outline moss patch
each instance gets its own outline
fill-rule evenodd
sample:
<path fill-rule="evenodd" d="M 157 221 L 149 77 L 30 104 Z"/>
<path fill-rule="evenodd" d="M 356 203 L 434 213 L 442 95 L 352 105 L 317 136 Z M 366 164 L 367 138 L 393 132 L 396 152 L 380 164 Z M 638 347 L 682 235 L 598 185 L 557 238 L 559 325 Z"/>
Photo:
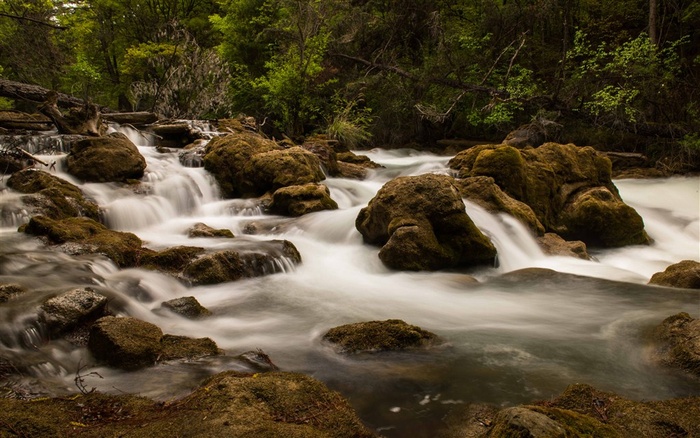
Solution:
<path fill-rule="evenodd" d="M 341 353 L 375 352 L 380 351 L 401 350 L 424 347 L 436 344 L 440 342 L 439 338 L 434 334 L 416 326 L 410 325 L 401 320 L 388 320 L 384 321 L 377 321 L 363 322 L 339 326 L 331 329 L 323 336 L 323 340 L 338 346 Z"/>

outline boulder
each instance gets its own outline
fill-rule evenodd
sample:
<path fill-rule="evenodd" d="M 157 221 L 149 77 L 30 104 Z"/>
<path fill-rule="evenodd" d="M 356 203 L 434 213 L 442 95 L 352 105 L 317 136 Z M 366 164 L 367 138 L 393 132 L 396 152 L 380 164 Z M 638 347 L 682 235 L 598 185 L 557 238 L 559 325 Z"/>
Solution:
<path fill-rule="evenodd" d="M 193 339 L 188 337 L 169 335 L 164 335 L 160 328 L 150 323 L 130 317 L 120 317 L 108 316 L 100 319 L 92 326 L 87 346 L 91 354 L 99 361 L 113 367 L 129 370 L 133 370 L 152 365 L 161 360 L 188 359 L 221 354 L 221 352 L 213 341 L 208 338 Z"/>
<path fill-rule="evenodd" d="M 560 236 L 554 233 L 546 233 L 542 236 L 537 237 L 538 244 L 546 254 L 560 256 L 567 256 L 574 257 L 586 260 L 590 260 L 590 255 L 588 254 L 586 244 L 581 241 L 566 241 Z"/>
<path fill-rule="evenodd" d="M 7 181 L 7 187 L 19 192 L 32 195 L 21 198 L 24 204 L 34 209 L 35 214 L 40 214 L 53 219 L 84 216 L 95 220 L 99 220 L 99 209 L 97 204 L 85 198 L 81 190 L 76 186 L 62 179 L 41 170 L 26 169 L 14 173 Z"/>
<path fill-rule="evenodd" d="M 109 230 L 103 225 L 91 219 L 83 217 L 54 220 L 44 216 L 33 216 L 27 225 L 21 228 L 25 233 L 43 238 L 49 245 L 61 245 L 56 248 L 72 254 L 102 254 L 113 260 L 119 267 L 128 267 L 135 266 L 142 252 L 141 241 L 137 236 L 131 233 Z"/>
<path fill-rule="evenodd" d="M 700 289 L 700 262 L 692 260 L 685 260 L 669 266 L 662 272 L 655 273 L 650 279 L 649 284 L 671 287 L 693 289 Z"/>
<path fill-rule="evenodd" d="M 66 158 L 67 171 L 78 178 L 90 182 L 121 182 L 131 179 L 139 179 L 143 177 L 146 164 L 144 157 L 139 153 L 138 148 L 122 133 L 113 133 L 106 136 L 84 139 L 77 142 L 72 146 L 70 154 Z"/>
<path fill-rule="evenodd" d="M 256 196 L 260 196 L 268 192 L 272 192 L 280 188 L 295 185 L 300 185 L 319 182 L 325 179 L 319 160 L 315 155 L 298 146 L 287 149 L 264 152 L 252 156 L 242 169 L 242 175 L 252 193 Z"/>
<path fill-rule="evenodd" d="M 466 198 L 471 201 L 492 213 L 505 213 L 514 217 L 524 224 L 536 235 L 541 236 L 544 232 L 544 228 L 530 207 L 526 204 L 520 201 L 515 200 L 502 191 L 491 177 L 479 176 L 455 180 L 455 185 L 458 189 L 462 197 Z"/>
<path fill-rule="evenodd" d="M 188 237 L 192 238 L 201 237 L 213 237 L 234 238 L 233 234 L 230 230 L 226 229 L 215 229 L 203 223 L 197 223 L 190 227 L 187 231 Z"/>
<path fill-rule="evenodd" d="M 200 304 L 194 296 L 188 296 L 169 300 L 162 303 L 162 308 L 163 308 L 189 319 L 199 319 L 211 315 L 211 312 Z"/>
<path fill-rule="evenodd" d="M 654 330 L 654 339 L 656 343 L 656 347 L 655 356 L 664 364 L 671 367 L 684 370 L 700 378 L 700 320 L 692 318 L 688 313 L 683 312 L 667 318 Z"/>
<path fill-rule="evenodd" d="M 27 289 L 22 286 L 18 284 L 12 283 L 6 284 L 0 284 L 0 304 L 4 303 L 22 294 L 27 292 Z"/>
<path fill-rule="evenodd" d="M 272 197 L 272 201 L 269 207 L 271 213 L 280 215 L 297 217 L 310 213 L 325 210 L 333 210 L 338 209 L 338 205 L 330 196 L 330 190 L 324 185 L 316 184 L 297 185 L 280 188 L 273 193 Z"/>
<path fill-rule="evenodd" d="M 88 344 L 89 351 L 97 360 L 110 366 L 129 370 L 133 370 L 152 365 L 156 362 L 161 351 L 160 341 L 163 336 L 162 330 L 153 324 L 130 317 L 120 317 L 108 316 L 98 320 L 91 328 Z"/>
<path fill-rule="evenodd" d="M 605 248 L 648 243 L 649 239 L 645 231 L 642 217 L 631 207 L 626 204 L 606 187 L 595 187 L 580 191 L 570 197 L 559 218 L 558 234 L 568 240 L 581 240 L 592 246 Z"/>
<path fill-rule="evenodd" d="M 337 160 L 336 152 L 331 144 L 333 141 L 323 137 L 324 136 L 314 136 L 305 140 L 301 147 L 306 150 L 314 154 L 318 158 L 325 173 L 330 176 L 340 176 L 340 171 Z"/>
<path fill-rule="evenodd" d="M 205 154 L 207 141 L 203 140 L 196 140 L 196 141 L 184 147 L 178 154 L 179 161 L 184 167 L 199 168 L 204 166 L 204 156 Z"/>
<path fill-rule="evenodd" d="M 178 246 L 159 251 L 153 251 L 144 249 L 139 260 L 138 267 L 148 269 L 157 270 L 173 274 L 178 274 L 182 272 L 189 263 L 205 252 L 205 248 L 186 246 Z"/>
<path fill-rule="evenodd" d="M 516 437 L 547 438 L 566 438 L 568 435 L 564 427 L 543 413 L 523 407 L 513 407 L 502 410 L 495 416 L 493 428 L 489 431 L 489 436 L 496 437 L 505 437 L 512 436 Z"/>
<path fill-rule="evenodd" d="M 309 438 L 338 437 L 368 438 L 376 436 L 366 428 L 344 398 L 315 379 L 301 374 L 280 372 L 247 374 L 228 371 L 208 378 L 190 394 L 176 401 L 165 403 L 131 395 L 108 395 L 97 392 L 66 397 L 23 400 L 0 398 L 0 411 L 2 415 L 0 434 L 23 436 L 40 436 L 65 437 L 78 435 L 89 438 L 121 436 L 136 436 L 158 438 L 168 438 L 176 436 L 199 437 L 266 437 Z"/>
<path fill-rule="evenodd" d="M 247 251 L 225 250 L 205 254 L 189 263 L 185 266 L 182 274 L 184 278 L 195 284 L 201 285 L 214 284 L 238 280 L 244 278 L 273 274 L 283 270 L 282 266 L 301 264 L 301 256 L 295 246 L 290 241 L 275 241 L 261 242 L 258 249 L 254 251 Z"/>
<path fill-rule="evenodd" d="M 57 337 L 76 327 L 89 322 L 94 321 L 105 315 L 108 298 L 102 295 L 89 288 L 79 288 L 61 294 L 47 300 L 40 306 L 39 313 L 39 318 L 46 326 L 51 337 Z"/>
<path fill-rule="evenodd" d="M 366 243 L 381 246 L 379 257 L 387 267 L 400 270 L 435 270 L 484 264 L 493 264 L 496 254 L 495 248 L 474 224 L 466 213 L 463 201 L 450 176 L 426 174 L 420 176 L 400 177 L 386 183 L 368 205 L 360 211 L 355 224 Z"/>
<path fill-rule="evenodd" d="M 363 322 L 339 326 L 331 329 L 323 336 L 323 340 L 332 344 L 342 353 L 376 352 L 381 351 L 391 351 L 422 348 L 434 345 L 440 342 L 439 338 L 434 334 L 419 327 L 408 324 L 401 320 L 388 320 L 384 321 L 377 321 Z"/>
<path fill-rule="evenodd" d="M 266 152 L 283 150 L 274 141 L 266 139 L 256 133 L 244 130 L 238 132 L 234 132 L 225 136 L 215 138 L 207 144 L 203 161 L 205 169 L 213 174 L 221 189 L 223 196 L 228 198 L 243 197 L 254 197 L 259 195 L 245 178 L 242 171 L 254 155 Z"/>
<path fill-rule="evenodd" d="M 630 207 L 624 204 L 611 178 L 611 165 L 610 160 L 590 147 L 579 147 L 569 144 L 546 143 L 536 149 L 528 148 L 520 150 L 506 145 L 480 145 L 460 153 L 450 160 L 449 166 L 457 172 L 459 178 L 486 176 L 493 178 L 496 184 L 509 196 L 528 205 L 533 211 L 546 231 L 555 232 L 570 240 L 582 240 L 589 245 L 598 245 L 607 247 L 649 243 L 641 217 Z M 595 212 L 613 220 L 615 226 L 606 229 L 595 223 L 588 223 L 593 219 L 588 212 Z"/>

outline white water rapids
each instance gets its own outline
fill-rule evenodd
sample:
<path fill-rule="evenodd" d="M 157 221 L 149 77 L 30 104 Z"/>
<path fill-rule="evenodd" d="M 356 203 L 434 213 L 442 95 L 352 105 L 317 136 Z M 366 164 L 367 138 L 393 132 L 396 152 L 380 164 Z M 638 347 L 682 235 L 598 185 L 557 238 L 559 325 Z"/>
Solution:
<path fill-rule="evenodd" d="M 385 182 L 399 175 L 416 175 L 428 172 L 448 173 L 447 158 L 408 150 L 361 152 L 386 167 L 373 172 L 366 181 L 331 178 L 325 181 L 341 208 L 293 219 L 264 215 L 255 200 L 221 200 L 212 177 L 203 169 L 181 167 L 175 153 L 159 155 L 146 138 L 131 130 L 129 135 L 149 162 L 138 193 L 112 184 L 82 184 L 62 170 L 60 159 L 55 174 L 78 185 L 105 210 L 105 221 L 111 228 L 134 232 L 153 250 L 182 245 L 222 248 L 229 244 L 225 239 L 188 238 L 185 231 L 197 222 L 231 230 L 240 240 L 288 239 L 302 253 L 302 264 L 283 273 L 224 284 L 188 288 L 165 274 L 137 269 L 118 270 L 109 260 L 98 256 L 74 257 L 48 250 L 31 238 L 16 232 L 17 226 L 29 219 L 16 209 L 19 196 L 1 185 L 0 283 L 18 282 L 33 291 L 0 307 L 0 354 L 31 363 L 29 380 L 37 380 L 56 394 L 77 391 L 72 381 L 79 366 L 89 365 L 82 373 L 98 372 L 103 378 L 86 376 L 86 386 L 106 392 L 130 392 L 165 400 L 184 395 L 209 374 L 243 366 L 233 358 L 244 351 L 263 349 L 282 370 L 308 373 L 346 395 L 366 423 L 387 436 L 429 436 L 450 406 L 474 401 L 509 405 L 553 397 L 571 383 L 586 383 L 636 399 L 659 399 L 700 393 L 700 384 L 674 371 L 658 367 L 649 359 L 646 332 L 668 316 L 683 311 L 700 318 L 700 294 L 692 291 L 645 286 L 652 274 L 684 259 L 700 260 L 699 177 L 615 181 L 624 199 L 642 215 L 653 245 L 592 252 L 596 261 L 544 255 L 528 231 L 510 216 L 491 214 L 466 201 L 468 215 L 497 245 L 499 265 L 459 272 L 409 273 L 386 270 L 377 257 L 378 248 L 365 245 L 353 224 L 357 215 Z M 36 309 L 45 296 L 88 285 L 109 296 L 111 311 L 147 320 L 171 334 L 212 338 L 227 354 L 222 357 L 166 364 L 130 373 L 94 366 L 88 352 L 61 342 L 43 343 L 35 325 Z M 403 320 L 440 335 L 448 345 L 429 352 L 340 356 L 321 343 L 320 338 L 331 327 L 348 323 L 392 318 Z M 192 295 L 215 315 L 200 322 L 154 311 L 164 300 Z M 533 274 L 502 274 L 533 267 L 550 269 Z M 259 234 L 245 234 L 253 227 Z"/>

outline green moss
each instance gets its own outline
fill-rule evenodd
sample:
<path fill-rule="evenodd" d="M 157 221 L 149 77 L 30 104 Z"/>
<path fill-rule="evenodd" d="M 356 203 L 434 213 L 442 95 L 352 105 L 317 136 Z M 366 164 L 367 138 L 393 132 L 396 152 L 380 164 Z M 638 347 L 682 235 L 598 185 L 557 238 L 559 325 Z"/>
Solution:
<path fill-rule="evenodd" d="M 198 338 L 198 339 L 181 336 L 170 335 L 166 334 L 160 339 L 161 349 L 161 353 L 158 360 L 166 360 L 186 358 L 191 359 L 201 357 L 218 355 L 222 353 L 214 341 L 209 338 Z"/>
<path fill-rule="evenodd" d="M 343 325 L 331 329 L 323 336 L 324 340 L 338 346 L 341 352 L 348 353 L 385 351 L 410 349 L 429 346 L 440 342 L 439 338 L 434 334 L 416 326 L 410 325 L 401 320 L 387 320 L 365 322 Z"/>
<path fill-rule="evenodd" d="M 525 175 L 525 164 L 519 150 L 510 146 L 501 146 L 494 149 L 486 149 L 480 152 L 474 161 L 470 174 L 472 176 L 488 176 L 493 178 L 498 186 L 505 192 L 514 198 L 522 201 L 524 197 Z"/>
<path fill-rule="evenodd" d="M 160 270 L 172 273 L 177 273 L 182 272 L 185 267 L 197 257 L 204 253 L 204 248 L 199 247 L 181 246 L 170 248 L 157 252 L 144 252 L 139 260 L 139 267 L 149 269 Z"/>

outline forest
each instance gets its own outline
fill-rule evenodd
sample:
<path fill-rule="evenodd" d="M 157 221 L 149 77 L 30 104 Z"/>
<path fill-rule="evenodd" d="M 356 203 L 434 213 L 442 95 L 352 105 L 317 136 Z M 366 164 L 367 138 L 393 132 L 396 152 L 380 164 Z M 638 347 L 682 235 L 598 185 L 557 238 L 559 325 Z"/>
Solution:
<path fill-rule="evenodd" d="M 297 140 L 314 133 L 324 133 L 355 148 L 375 146 L 431 148 L 448 139 L 500 141 L 509 131 L 525 125 L 545 139 L 622 151 L 673 156 L 678 166 L 693 169 L 700 157 L 700 3 L 693 0 L 465 0 L 89 0 L 4 0 L 0 6 L 0 78 L 42 86 L 87 99 L 117 111 L 153 111 L 163 118 L 214 119 L 244 114 L 255 117 L 269 134 Z M 28 110 L 27 103 L 0 97 L 0 109 Z"/>

